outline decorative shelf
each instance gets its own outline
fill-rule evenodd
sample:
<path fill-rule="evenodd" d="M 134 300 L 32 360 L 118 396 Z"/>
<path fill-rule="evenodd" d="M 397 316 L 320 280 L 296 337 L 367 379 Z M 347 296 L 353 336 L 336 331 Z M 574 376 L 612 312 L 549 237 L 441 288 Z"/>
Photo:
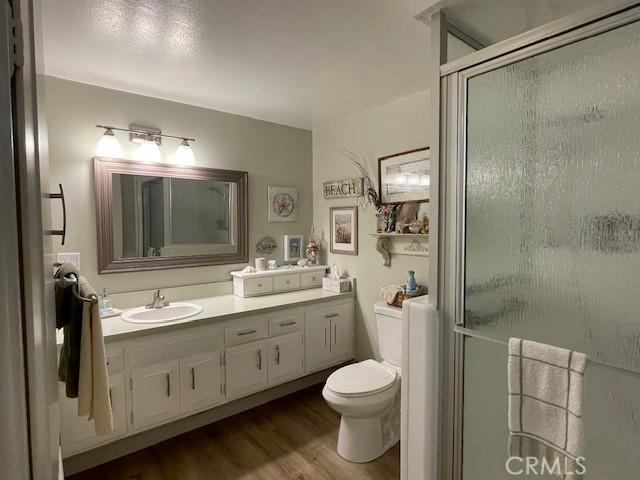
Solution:
<path fill-rule="evenodd" d="M 376 248 L 383 258 L 384 262 L 384 266 L 391 266 L 391 255 L 397 255 L 428 256 L 428 242 L 429 234 L 414 234 L 408 233 L 404 234 L 394 233 L 371 233 L 368 235 L 377 239 L 377 244 Z"/>

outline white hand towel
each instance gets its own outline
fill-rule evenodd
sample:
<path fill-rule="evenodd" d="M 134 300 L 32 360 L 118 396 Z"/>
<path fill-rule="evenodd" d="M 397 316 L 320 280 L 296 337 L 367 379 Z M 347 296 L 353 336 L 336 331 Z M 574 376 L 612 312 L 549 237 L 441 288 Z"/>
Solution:
<path fill-rule="evenodd" d="M 105 435 L 113 431 L 112 411 L 109 390 L 108 375 L 106 361 L 106 355 L 101 320 L 97 304 L 86 302 L 83 307 L 81 344 L 80 349 L 80 364 L 78 394 L 78 416 L 85 416 L 94 421 L 94 427 L 97 435 Z M 93 290 L 82 277 L 78 285 L 81 296 L 89 296 Z"/>
<path fill-rule="evenodd" d="M 544 458 L 549 465 L 560 464 L 552 471 L 564 478 L 580 478 L 581 466 L 575 461 L 585 455 L 584 427 L 582 413 L 584 372 L 588 358 L 582 353 L 511 337 L 509 343 L 508 373 L 509 405 L 509 452 L 511 456 Z"/>

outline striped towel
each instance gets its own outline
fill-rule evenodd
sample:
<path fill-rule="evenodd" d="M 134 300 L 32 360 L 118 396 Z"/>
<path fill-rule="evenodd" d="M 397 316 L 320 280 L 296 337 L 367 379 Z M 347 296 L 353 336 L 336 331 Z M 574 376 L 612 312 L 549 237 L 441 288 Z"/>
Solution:
<path fill-rule="evenodd" d="M 584 427 L 582 413 L 584 373 L 587 359 L 585 354 L 547 345 L 511 337 L 509 341 L 508 374 L 509 404 L 509 455 L 519 457 L 535 457 L 542 461 L 543 457 L 551 465 L 559 459 L 562 473 L 558 474 L 563 478 L 581 478 L 573 472 L 580 472 L 576 460 L 585 454 Z"/>

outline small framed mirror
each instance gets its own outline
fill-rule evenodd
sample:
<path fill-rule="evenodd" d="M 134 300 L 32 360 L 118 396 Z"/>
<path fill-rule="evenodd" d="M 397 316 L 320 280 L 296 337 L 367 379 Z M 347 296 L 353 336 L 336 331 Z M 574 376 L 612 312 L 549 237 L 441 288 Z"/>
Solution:
<path fill-rule="evenodd" d="M 244 263 L 248 262 L 248 172 L 161 164 L 143 164 L 138 162 L 95 156 L 94 163 L 97 221 L 98 267 L 100 273 L 112 273 L 199 266 Z"/>

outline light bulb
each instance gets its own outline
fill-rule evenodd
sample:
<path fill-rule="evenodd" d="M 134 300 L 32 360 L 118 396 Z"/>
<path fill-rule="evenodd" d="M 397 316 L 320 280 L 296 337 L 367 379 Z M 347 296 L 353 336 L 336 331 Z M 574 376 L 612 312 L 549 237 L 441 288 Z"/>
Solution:
<path fill-rule="evenodd" d="M 186 139 L 184 139 L 178 147 L 174 155 L 173 159 L 173 163 L 180 165 L 195 165 L 195 160 L 192 148 L 191 147 Z"/>
<path fill-rule="evenodd" d="M 112 157 L 116 157 L 121 156 L 122 151 L 121 146 L 112 129 L 107 129 L 103 135 L 100 140 L 96 149 L 96 155 L 99 156 Z"/>
<path fill-rule="evenodd" d="M 409 175 L 408 180 L 408 184 L 411 185 L 418 185 L 420 181 L 420 175 L 414 173 L 414 174 Z"/>
<path fill-rule="evenodd" d="M 430 176 L 426 174 L 425 174 L 420 177 L 420 185 L 423 186 L 429 186 L 430 184 Z"/>
<path fill-rule="evenodd" d="M 159 162 L 161 158 L 159 146 L 153 141 L 143 141 L 137 149 L 134 154 L 134 159 L 145 163 L 154 162 Z"/>

